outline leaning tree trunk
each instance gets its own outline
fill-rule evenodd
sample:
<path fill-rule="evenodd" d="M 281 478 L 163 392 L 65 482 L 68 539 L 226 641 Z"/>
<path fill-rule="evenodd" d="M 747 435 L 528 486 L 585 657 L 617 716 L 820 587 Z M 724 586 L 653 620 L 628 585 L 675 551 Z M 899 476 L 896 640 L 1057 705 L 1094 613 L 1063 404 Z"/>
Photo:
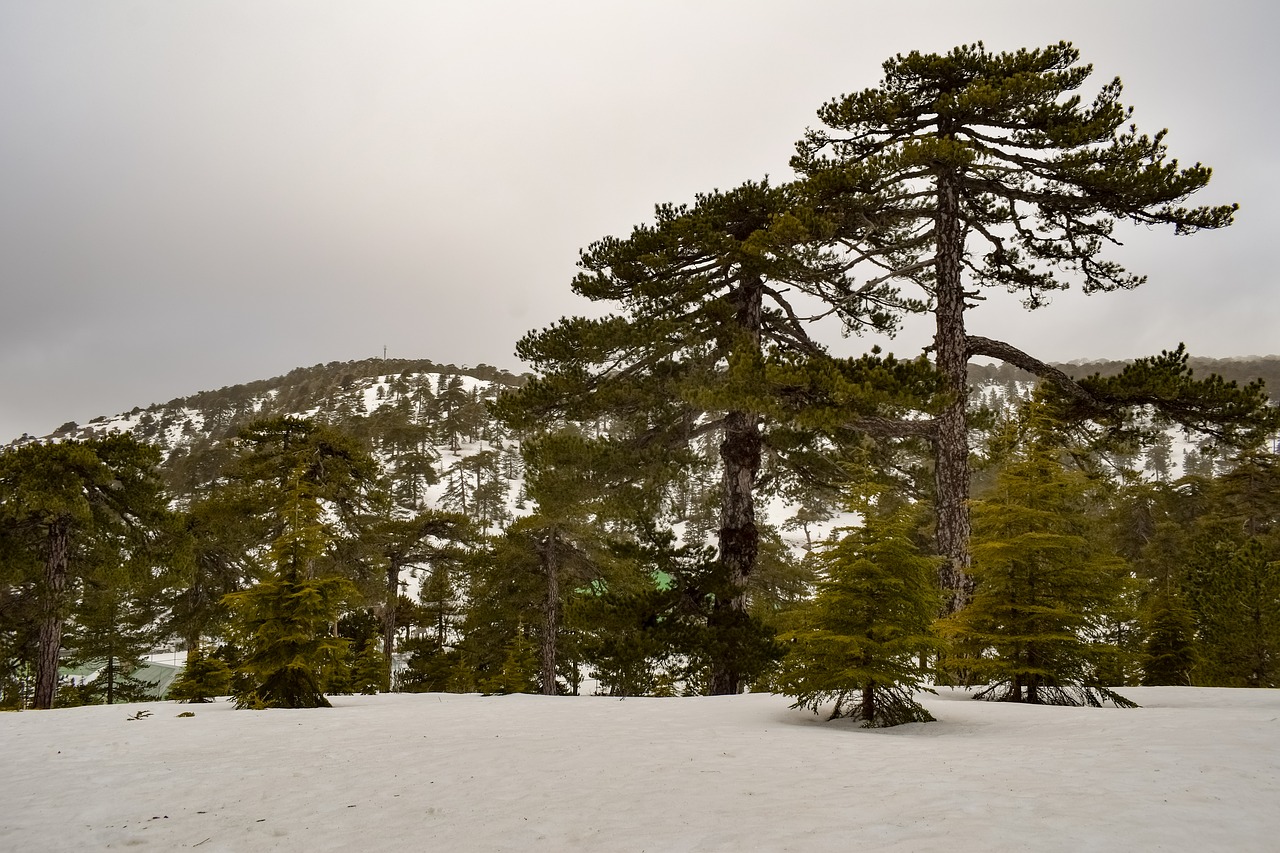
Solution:
<path fill-rule="evenodd" d="M 56 694 L 63 623 L 63 607 L 67 577 L 70 531 L 69 521 L 60 520 L 53 523 L 48 532 L 43 595 L 41 602 L 41 618 L 38 634 L 34 709 L 52 709 Z"/>
<path fill-rule="evenodd" d="M 741 649 L 747 621 L 747 583 L 755 568 L 759 549 L 759 534 L 755 519 L 754 488 L 761 461 L 760 417 L 752 412 L 732 411 L 725 416 L 724 437 L 719 449 L 722 462 L 721 510 L 718 548 L 723 588 L 716 592 L 708 622 L 709 631 L 717 648 L 712 657 L 709 691 L 712 695 L 737 694 L 744 689 L 747 675 Z M 757 277 L 745 276 L 737 293 L 736 333 L 741 336 L 734 341 L 734 346 L 750 347 L 759 354 L 763 314 L 763 282 Z"/>
<path fill-rule="evenodd" d="M 958 193 L 954 174 L 943 173 L 938 177 L 935 353 L 937 369 L 942 376 L 948 400 L 936 420 L 935 448 L 936 528 L 937 548 L 944 561 L 939 570 L 940 583 L 946 597 L 945 612 L 954 613 L 966 605 L 971 593 L 969 546 L 970 540 L 968 442 L 966 409 L 968 392 L 967 366 L 968 360 L 961 267 L 964 244 L 963 227 L 959 216 Z"/>
<path fill-rule="evenodd" d="M 546 596 L 544 600 L 540 658 L 541 666 L 541 693 L 545 695 L 556 695 L 556 645 L 559 623 L 560 594 L 559 585 L 558 534 L 553 530 L 549 536 L 542 554 L 542 559 L 546 582 Z"/>

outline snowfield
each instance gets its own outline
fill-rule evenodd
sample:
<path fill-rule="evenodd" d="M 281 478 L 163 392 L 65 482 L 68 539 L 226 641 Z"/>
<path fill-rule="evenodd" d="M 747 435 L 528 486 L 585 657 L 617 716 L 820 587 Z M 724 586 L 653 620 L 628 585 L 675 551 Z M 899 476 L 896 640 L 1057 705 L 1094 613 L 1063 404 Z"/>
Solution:
<path fill-rule="evenodd" d="M 1280 691 L 1185 688 L 1127 688 L 1142 709 L 1030 707 L 970 701 L 962 690 L 923 699 L 940 721 L 876 731 L 790 709 L 787 698 L 762 694 L 682 699 L 392 694 L 333 698 L 333 709 L 237 711 L 228 703 L 189 706 L 165 702 L 0 714 L 0 751 L 6 768 L 0 798 L 0 850 L 29 852 L 122 849 L 226 851 L 925 851 L 1272 851 L 1280 849 Z"/>

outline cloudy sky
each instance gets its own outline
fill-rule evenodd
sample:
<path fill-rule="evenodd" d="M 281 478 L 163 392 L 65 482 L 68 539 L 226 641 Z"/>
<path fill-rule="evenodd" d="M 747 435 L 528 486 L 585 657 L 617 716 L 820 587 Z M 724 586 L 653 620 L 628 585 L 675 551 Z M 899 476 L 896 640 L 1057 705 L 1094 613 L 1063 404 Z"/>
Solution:
<path fill-rule="evenodd" d="M 764 176 L 786 180 L 791 150 L 824 100 L 877 83 L 882 60 L 904 50 L 940 51 L 979 39 L 998 51 L 1070 39 L 1096 68 L 1093 84 L 1121 76 L 1141 130 L 1169 129 L 1172 154 L 1216 169 L 1202 203 L 1240 202 L 1234 228 L 1177 240 L 1168 232 L 1134 233 L 1115 257 L 1151 279 L 1136 292 L 1090 297 L 1061 294 L 1050 308 L 1030 314 L 996 296 L 971 317 L 971 328 L 1054 360 L 1147 355 L 1185 341 L 1195 354 L 1219 357 L 1279 353 L 1280 295 L 1272 254 L 1280 235 L 1275 6 L 1262 2 L 831 2 L 748 2 L 744 0 L 525 2 L 402 0 L 171 3 L 164 0 L 0 0 L 0 441 L 204 390 L 280 374 L 301 365 L 388 355 L 521 369 L 512 347 L 523 332 L 589 309 L 568 291 L 580 247 L 648 220 L 654 204 Z M 929 332 L 916 326 L 891 345 L 898 352 L 915 352 Z"/>

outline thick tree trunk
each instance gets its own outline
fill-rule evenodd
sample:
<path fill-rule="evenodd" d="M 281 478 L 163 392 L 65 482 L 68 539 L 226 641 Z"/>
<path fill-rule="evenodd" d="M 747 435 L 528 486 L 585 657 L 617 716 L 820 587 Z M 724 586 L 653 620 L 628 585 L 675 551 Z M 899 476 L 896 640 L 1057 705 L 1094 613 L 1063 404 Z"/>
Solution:
<path fill-rule="evenodd" d="M 721 524 L 718 536 L 719 556 L 726 593 L 715 598 L 709 621 L 712 637 L 719 636 L 728 641 L 719 643 L 720 653 L 712 662 L 710 693 L 714 695 L 737 694 L 745 688 L 745 674 L 734 641 L 745 627 L 747 602 L 746 587 L 757 561 L 759 546 L 759 533 L 755 522 L 754 483 L 761 462 L 761 440 L 758 415 L 733 411 L 726 418 L 725 437 L 719 450 L 723 464 Z"/>
<path fill-rule="evenodd" d="M 383 610 L 383 636 L 384 646 L 383 651 L 385 684 L 384 689 L 388 691 L 391 689 L 399 594 L 400 563 L 393 559 L 387 568 L 386 601 Z"/>
<path fill-rule="evenodd" d="M 51 526 L 48 533 L 43 596 L 41 606 L 41 619 L 38 636 L 34 709 L 52 709 L 56 695 L 63 623 L 63 605 L 67 578 L 70 532 L 70 523 L 60 519 Z"/>
<path fill-rule="evenodd" d="M 936 526 L 937 547 L 944 561 L 939 570 L 940 583 L 946 597 L 945 611 L 953 614 L 967 604 L 971 592 L 969 549 L 970 532 L 967 409 L 967 367 L 968 359 L 961 266 L 964 244 L 963 227 L 959 217 L 958 195 L 954 177 L 944 172 L 938 179 L 935 358 L 949 398 L 936 420 L 935 448 Z"/>
<path fill-rule="evenodd" d="M 545 695 L 556 695 L 556 649 L 559 626 L 559 611 L 560 601 L 559 582 L 558 535 L 553 531 L 550 535 L 542 554 L 543 566 L 546 578 L 547 589 L 543 607 L 543 619 L 541 643 L 541 693 Z"/>
<path fill-rule="evenodd" d="M 760 417 L 752 412 L 730 411 L 724 419 L 724 438 L 720 446 L 722 465 L 721 513 L 718 546 L 724 591 L 716 595 L 709 618 L 709 629 L 719 648 L 712 661 L 709 691 L 712 695 L 737 694 L 745 688 L 745 674 L 740 648 L 747 620 L 747 583 L 755 568 L 759 549 L 759 534 L 755 521 L 754 488 L 761 461 Z M 739 338 L 734 345 L 753 348 L 756 353 L 760 350 L 763 303 L 762 282 L 757 278 L 745 277 L 737 294 L 736 331 L 746 339 Z"/>

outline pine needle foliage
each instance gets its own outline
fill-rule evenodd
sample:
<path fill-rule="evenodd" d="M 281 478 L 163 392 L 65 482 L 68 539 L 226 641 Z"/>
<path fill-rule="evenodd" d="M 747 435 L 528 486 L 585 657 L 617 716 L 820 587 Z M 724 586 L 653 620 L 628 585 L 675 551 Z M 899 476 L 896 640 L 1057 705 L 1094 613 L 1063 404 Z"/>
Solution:
<path fill-rule="evenodd" d="M 952 612 L 964 604 L 969 594 L 969 409 L 966 366 L 973 356 L 994 357 L 1045 379 L 1062 389 L 1064 412 L 1083 419 L 1127 419 L 1121 410 L 1150 403 L 1175 421 L 1225 437 L 1248 436 L 1252 424 L 1267 417 L 1264 402 L 1253 387 L 1240 389 L 1229 383 L 1194 383 L 1181 373 L 1181 349 L 1147 361 L 1150 372 L 1132 371 L 1122 382 L 1078 381 L 1009 343 L 970 333 L 967 314 L 981 303 L 984 288 L 1001 288 L 1019 297 L 1029 310 L 1048 305 L 1054 292 L 1076 285 L 1086 293 L 1131 289 L 1145 281 L 1110 257 L 1127 224 L 1142 226 L 1169 225 L 1177 235 L 1230 226 L 1237 205 L 1187 206 L 1187 201 L 1208 184 L 1212 171 L 1199 163 L 1187 168 L 1169 156 L 1165 130 L 1151 135 L 1138 131 L 1118 78 L 1104 83 L 1091 95 L 1083 91 L 1093 71 L 1069 42 L 1009 52 L 991 52 L 980 42 L 937 54 L 914 51 L 887 59 L 880 85 L 832 99 L 817 111 L 822 125 L 800 139 L 792 165 L 806 179 L 794 185 L 831 226 L 832 244 L 846 246 L 851 293 L 880 288 L 879 306 L 890 324 L 909 312 L 932 314 L 937 330 L 931 350 L 950 402 L 933 416 L 938 550 L 947 558 L 941 574 Z"/>
<path fill-rule="evenodd" d="M 232 672 L 225 662 L 218 658 L 207 654 L 202 649 L 196 649 L 188 658 L 183 673 L 170 687 L 166 698 L 189 703 L 207 703 L 213 701 L 217 696 L 230 694 Z"/>
<path fill-rule="evenodd" d="M 829 718 L 847 717 L 863 721 L 865 727 L 886 727 L 935 719 L 912 696 L 923 687 L 925 674 L 918 661 L 938 647 L 930 627 L 941 601 L 934 582 L 937 560 L 925 555 L 913 540 L 914 527 L 911 507 L 903 507 L 884 517 L 869 516 L 862 528 L 843 530 L 844 536 L 818 554 L 821 580 L 815 600 L 797 615 L 797 628 L 781 637 L 788 650 L 779 678 L 780 691 L 797 699 L 793 707 L 806 707 L 817 713 L 831 702 L 835 703 Z"/>
<path fill-rule="evenodd" d="M 329 635 L 328 628 L 337 618 L 344 602 L 354 593 L 354 585 L 342 578 L 327 577 L 293 580 L 280 579 L 264 581 L 247 590 L 227 596 L 226 601 L 233 613 L 239 642 L 247 653 L 236 669 L 251 676 L 238 684 L 233 694 L 237 708 L 302 708 L 331 707 L 321 688 L 324 672 L 341 662 L 348 644 L 348 639 Z"/>
<path fill-rule="evenodd" d="M 970 605 L 941 623 L 943 632 L 955 641 L 951 665 L 986 686 L 974 698 L 1034 704 L 1099 706 L 1105 701 L 1131 708 L 1134 703 L 1095 682 L 1097 665 L 1108 649 L 1093 630 L 1124 592 L 1125 562 L 1107 550 L 1089 513 L 1093 486 L 1086 474 L 1063 467 L 1056 447 L 1038 438 L 1018 452 L 999 474 L 991 493 L 974 504 L 973 570 L 977 585 Z M 1034 425 L 1032 434 L 1047 435 L 1043 425 Z"/>

